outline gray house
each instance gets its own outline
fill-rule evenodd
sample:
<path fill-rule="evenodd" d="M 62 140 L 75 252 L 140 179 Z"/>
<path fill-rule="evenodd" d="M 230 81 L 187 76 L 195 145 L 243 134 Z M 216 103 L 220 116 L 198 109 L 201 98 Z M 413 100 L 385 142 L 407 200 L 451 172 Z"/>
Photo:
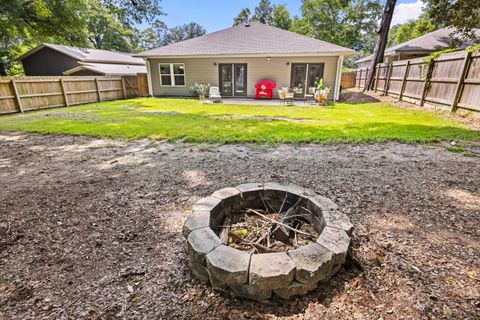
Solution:
<path fill-rule="evenodd" d="M 277 88 L 284 87 L 293 88 L 297 98 L 303 98 L 319 79 L 323 78 L 325 85 L 331 87 L 331 98 L 338 99 L 340 89 L 341 71 L 344 57 L 355 54 L 353 50 L 270 26 L 255 22 L 251 22 L 208 34 L 203 36 L 140 53 L 134 56 L 146 59 L 150 92 L 151 96 L 191 96 L 190 88 L 195 82 L 219 86 L 222 97 L 253 97 L 255 93 L 255 83 L 261 80 L 272 80 L 277 84 Z"/>
<path fill-rule="evenodd" d="M 135 75 L 138 73 L 146 73 L 145 60 L 133 57 L 131 53 L 114 52 L 105 50 L 73 47 L 53 44 L 43 43 L 18 58 L 21 62 L 26 76 L 60 76 L 64 75 L 87 76 L 106 76 Z"/>
<path fill-rule="evenodd" d="M 455 29 L 449 28 L 442 28 L 405 42 L 386 49 L 384 56 L 384 62 L 391 62 L 401 60 L 407 60 L 427 56 L 434 52 L 446 49 L 452 47 L 456 47 L 463 50 L 467 45 L 472 45 L 473 41 L 461 39 L 459 35 L 454 35 Z M 371 55 L 355 61 L 358 68 L 369 67 L 372 59 Z"/>

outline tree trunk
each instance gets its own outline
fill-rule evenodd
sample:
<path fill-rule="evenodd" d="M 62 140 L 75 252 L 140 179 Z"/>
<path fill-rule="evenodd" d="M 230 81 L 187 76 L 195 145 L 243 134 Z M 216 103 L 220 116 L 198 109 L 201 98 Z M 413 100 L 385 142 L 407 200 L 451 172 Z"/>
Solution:
<path fill-rule="evenodd" d="M 367 83 L 364 88 L 364 92 L 365 91 L 372 89 L 373 81 L 375 74 L 377 64 L 383 62 L 384 54 L 388 38 L 388 34 L 394 10 L 396 4 L 396 0 L 387 0 L 382 17 L 381 23 L 377 32 L 377 39 L 376 44 L 371 62 L 369 69 L 369 75 L 368 73 Z"/>

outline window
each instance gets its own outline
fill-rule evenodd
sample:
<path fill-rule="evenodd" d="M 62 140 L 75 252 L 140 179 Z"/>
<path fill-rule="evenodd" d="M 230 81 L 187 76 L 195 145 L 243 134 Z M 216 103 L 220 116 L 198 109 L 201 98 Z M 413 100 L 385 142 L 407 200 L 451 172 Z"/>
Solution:
<path fill-rule="evenodd" d="M 180 63 L 175 63 L 171 64 L 159 64 L 161 86 L 185 86 L 185 65 Z"/>

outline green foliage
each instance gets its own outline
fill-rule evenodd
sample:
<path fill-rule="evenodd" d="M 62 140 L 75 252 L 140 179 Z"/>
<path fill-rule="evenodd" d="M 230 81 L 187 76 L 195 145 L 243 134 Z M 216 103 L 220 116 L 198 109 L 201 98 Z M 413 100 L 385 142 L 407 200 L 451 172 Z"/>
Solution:
<path fill-rule="evenodd" d="M 259 4 L 258 5 L 254 10 L 254 14 L 252 18 L 252 21 L 257 21 L 261 23 L 270 25 L 273 21 L 273 18 L 274 6 L 272 5 L 270 0 L 260 0 Z"/>
<path fill-rule="evenodd" d="M 382 11 L 379 0 L 303 0 L 301 9 L 302 13 L 303 26 L 308 25 L 306 31 L 316 38 L 354 49 L 359 50 L 371 51 L 375 44 L 375 31 L 379 17 Z"/>
<path fill-rule="evenodd" d="M 206 33 L 206 29 L 202 26 L 194 22 L 189 23 L 169 29 L 165 32 L 161 41 L 162 45 L 167 45 L 182 41 L 204 35 Z"/>
<path fill-rule="evenodd" d="M 269 0 L 260 0 L 259 4 L 254 9 L 254 15 L 250 17 L 251 12 L 249 8 L 243 8 L 238 15 L 234 18 L 233 25 L 234 26 L 251 21 L 256 21 L 283 29 L 288 30 L 291 28 L 293 20 L 289 12 L 284 4 L 278 5 L 272 5 Z"/>
<path fill-rule="evenodd" d="M 425 0 L 425 7 L 424 9 L 429 18 L 434 21 L 441 27 L 451 26 L 457 28 L 458 33 L 465 39 L 471 39 L 480 44 L 480 36 L 475 29 L 480 28 L 480 0 Z"/>
<path fill-rule="evenodd" d="M 237 16 L 237 17 L 234 18 L 233 26 L 240 25 L 238 24 L 246 23 L 250 21 L 250 15 L 251 13 L 249 8 L 243 8 Z"/>
<path fill-rule="evenodd" d="M 83 47 L 92 47 L 110 50 L 131 51 L 139 50 L 134 24 L 146 22 L 154 24 L 159 22 L 158 18 L 162 13 L 159 6 L 160 0 L 143 0 L 139 1 L 125 0 L 38 0 L 31 1 L 18 0 L 0 0 L 0 75 L 6 75 L 19 74 L 21 69 L 15 58 L 42 42 L 48 42 Z"/>
<path fill-rule="evenodd" d="M 460 50 L 456 48 L 448 48 L 446 49 L 434 52 L 427 56 L 423 58 L 423 61 L 430 63 L 430 64 L 439 57 L 444 54 L 445 54 L 458 51 Z"/>
<path fill-rule="evenodd" d="M 450 146 L 452 147 L 448 147 L 447 150 L 448 151 L 456 153 L 461 153 L 465 151 L 464 147 L 460 146 Z"/>
<path fill-rule="evenodd" d="M 387 47 L 390 47 L 407 41 L 416 38 L 433 31 L 437 30 L 438 26 L 423 13 L 419 18 L 410 20 L 402 24 L 395 25 L 390 29 Z"/>
<path fill-rule="evenodd" d="M 190 87 L 190 91 L 194 92 L 197 96 L 203 95 L 203 96 L 207 94 L 210 86 L 210 84 L 206 84 L 196 83 L 194 85 Z"/>
<path fill-rule="evenodd" d="M 85 135 L 97 137 L 134 139 L 142 138 L 180 140 L 200 143 L 205 142 L 231 143 L 236 142 L 287 143 L 314 142 L 318 143 L 337 142 L 349 142 L 353 143 L 396 140 L 407 142 L 458 141 L 469 140 L 480 141 L 480 133 L 469 129 L 462 124 L 446 116 L 418 110 L 400 109 L 385 103 L 346 104 L 336 103 L 327 108 L 312 106 L 284 106 L 234 105 L 224 104 L 206 105 L 192 99 L 165 99 L 144 98 L 138 99 L 112 101 L 59 109 L 54 109 L 0 117 L 0 129 L 34 132 Z"/>
<path fill-rule="evenodd" d="M 279 5 L 275 6 L 273 12 L 272 25 L 278 28 L 285 29 L 283 30 L 288 30 L 291 28 L 292 24 L 292 18 L 290 14 L 285 5 L 281 4 L 283 5 Z"/>

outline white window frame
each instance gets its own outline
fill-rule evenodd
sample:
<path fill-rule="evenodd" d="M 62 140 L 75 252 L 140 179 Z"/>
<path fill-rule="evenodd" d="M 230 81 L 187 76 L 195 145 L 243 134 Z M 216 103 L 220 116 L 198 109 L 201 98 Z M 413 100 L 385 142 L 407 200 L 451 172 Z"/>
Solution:
<path fill-rule="evenodd" d="M 158 66 L 159 75 L 160 79 L 160 83 L 161 87 L 186 87 L 186 73 L 185 64 L 183 63 L 159 63 Z M 169 85 L 164 85 L 162 81 L 162 76 L 167 76 L 167 74 L 162 75 L 161 70 L 161 66 L 163 65 L 169 65 L 170 69 L 170 73 L 169 75 L 171 79 L 171 84 Z M 174 74 L 174 65 L 182 65 L 183 67 L 184 73 L 182 74 Z M 182 85 L 177 85 L 175 82 L 175 76 L 183 76 L 184 78 L 184 84 Z"/>

